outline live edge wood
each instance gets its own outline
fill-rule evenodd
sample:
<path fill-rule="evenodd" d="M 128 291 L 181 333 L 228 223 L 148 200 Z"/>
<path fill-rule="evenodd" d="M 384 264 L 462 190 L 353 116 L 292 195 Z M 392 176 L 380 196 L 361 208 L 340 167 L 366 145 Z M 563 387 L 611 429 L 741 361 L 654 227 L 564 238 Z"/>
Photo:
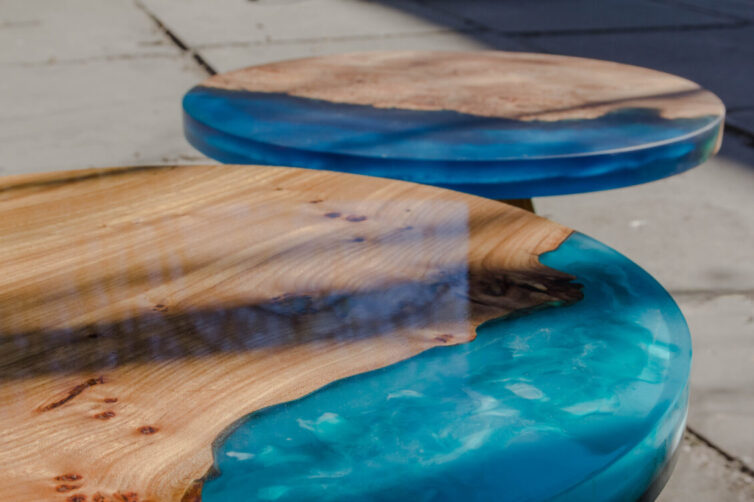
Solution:
<path fill-rule="evenodd" d="M 307 394 L 332 381 L 392 364 L 435 346 L 468 342 L 484 320 L 560 302 L 577 301 L 581 294 L 572 277 L 540 265 L 537 256 L 558 246 L 572 231 L 529 213 L 497 202 L 408 183 L 301 169 L 239 166 L 188 166 L 93 170 L 0 179 L 0 475 L 0 493 L 3 501 L 192 501 L 201 499 L 201 479 L 212 466 L 212 444 L 234 421 L 255 410 Z"/>

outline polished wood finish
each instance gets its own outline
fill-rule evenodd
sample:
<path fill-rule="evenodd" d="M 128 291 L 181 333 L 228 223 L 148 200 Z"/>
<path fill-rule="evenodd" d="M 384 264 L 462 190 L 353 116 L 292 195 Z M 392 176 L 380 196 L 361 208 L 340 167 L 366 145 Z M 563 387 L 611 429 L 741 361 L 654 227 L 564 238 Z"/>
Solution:
<path fill-rule="evenodd" d="M 435 346 L 462 343 L 474 339 L 476 326 L 489 319 L 579 299 L 581 294 L 572 277 L 540 265 L 537 256 L 558 246 L 572 231 L 530 213 L 493 201 L 404 182 L 290 168 L 226 166 L 187 166 L 97 170 L 0 178 L 0 429 L 0 492 L 4 501 L 199 501 L 202 477 L 212 467 L 212 443 L 237 420 L 255 410 L 302 396 L 335 380 L 389 365 Z"/>
<path fill-rule="evenodd" d="M 662 117 L 669 119 L 724 115 L 724 106 L 717 96 L 685 78 L 645 68 L 600 60 L 556 55 L 497 51 L 446 52 L 442 51 L 376 51 L 360 53 L 339 54 L 269 63 L 216 75 L 203 82 L 203 86 L 234 90 L 281 93 L 332 102 L 414 110 L 450 110 L 478 116 L 528 120 L 550 121 L 594 118 L 616 110 L 631 108 L 658 108 Z"/>

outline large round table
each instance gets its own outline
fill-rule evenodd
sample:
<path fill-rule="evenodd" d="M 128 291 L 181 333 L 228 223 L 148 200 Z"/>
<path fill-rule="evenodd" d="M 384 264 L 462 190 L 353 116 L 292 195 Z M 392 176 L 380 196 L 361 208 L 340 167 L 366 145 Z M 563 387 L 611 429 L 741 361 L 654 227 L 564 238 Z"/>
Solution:
<path fill-rule="evenodd" d="M 107 502 L 269 500 L 498 500 L 619 501 L 652 498 L 664 482 L 682 434 L 687 401 L 691 341 L 680 311 L 662 287 L 635 264 L 596 240 L 522 210 L 471 195 L 399 181 L 312 170 L 256 166 L 182 166 L 81 171 L 0 178 L 0 429 L 0 491 L 5 501 Z"/>
<path fill-rule="evenodd" d="M 380 52 L 345 54 L 271 63 L 213 76 L 188 92 L 183 99 L 185 135 L 192 144 L 208 156 L 226 163 L 280 165 L 332 170 L 418 182 L 497 199 L 516 199 L 608 189 L 642 183 L 680 173 L 705 161 L 719 148 L 725 109 L 717 97 L 689 80 L 653 70 L 599 60 L 540 54 L 478 51 L 474 52 Z"/>

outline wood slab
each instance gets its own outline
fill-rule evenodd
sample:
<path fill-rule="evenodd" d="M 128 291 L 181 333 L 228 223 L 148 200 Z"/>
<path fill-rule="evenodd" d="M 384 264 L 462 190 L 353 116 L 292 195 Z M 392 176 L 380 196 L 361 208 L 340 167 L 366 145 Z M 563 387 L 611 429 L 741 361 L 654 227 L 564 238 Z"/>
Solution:
<path fill-rule="evenodd" d="M 579 300 L 581 294 L 572 277 L 539 264 L 538 255 L 556 248 L 572 231 L 520 209 L 477 197 L 409 183 L 321 171 L 255 166 L 186 166 L 93 170 L 0 178 L 0 429 L 0 492 L 5 501 L 132 502 L 201 500 L 201 479 L 212 466 L 212 443 L 237 420 L 255 410 L 303 396 L 333 381 L 395 363 L 435 346 L 463 343 L 474 339 L 476 326 L 489 319 Z"/>
<path fill-rule="evenodd" d="M 264 64 L 212 76 L 187 92 L 183 100 L 185 135 L 189 142 L 207 156 L 228 164 L 281 165 L 337 171 L 416 182 L 496 199 L 516 199 L 602 190 L 644 183 L 681 173 L 700 164 L 720 149 L 725 108 L 718 97 L 687 79 L 646 68 L 599 60 L 552 55 L 495 51 L 442 52 L 438 51 L 386 51 L 330 55 Z"/>
<path fill-rule="evenodd" d="M 660 110 L 661 117 L 672 119 L 724 114 L 724 108 L 719 98 L 692 81 L 673 75 L 641 67 L 599 60 L 556 55 L 494 51 L 457 52 L 431 51 L 378 51 L 374 52 L 339 54 L 269 63 L 212 76 L 201 84 L 206 87 L 257 92 L 277 93 L 338 103 L 410 110 L 448 110 L 484 117 L 549 121 L 595 118 L 612 111 L 628 108 L 652 108 Z"/>

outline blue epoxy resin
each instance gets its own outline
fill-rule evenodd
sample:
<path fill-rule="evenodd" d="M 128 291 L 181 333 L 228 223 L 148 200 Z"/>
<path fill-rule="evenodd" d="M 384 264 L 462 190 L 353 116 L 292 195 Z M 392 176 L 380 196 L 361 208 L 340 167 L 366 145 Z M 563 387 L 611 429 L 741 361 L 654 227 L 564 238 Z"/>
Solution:
<path fill-rule="evenodd" d="M 536 121 L 528 122 L 472 116 L 450 111 L 425 111 L 382 109 L 366 106 L 332 103 L 285 95 L 222 90 L 198 86 L 184 97 L 184 126 L 187 139 L 204 154 L 226 163 L 284 165 L 346 172 L 398 179 L 454 189 L 477 195 L 498 198 L 516 198 L 600 190 L 647 182 L 680 173 L 705 161 L 714 151 L 720 132 L 721 117 L 707 116 L 691 119 L 664 119 L 653 109 L 629 109 L 613 112 L 598 118 L 552 122 Z"/>
<path fill-rule="evenodd" d="M 602 61 L 551 55 L 481 51 L 464 53 L 428 52 L 392 52 L 334 55 L 261 65 L 215 76 L 190 90 L 183 99 L 185 135 L 204 154 L 226 163 L 279 165 L 331 170 L 397 179 L 448 188 L 492 198 L 517 198 L 593 191 L 643 183 L 676 174 L 702 163 L 718 149 L 725 108 L 715 95 L 684 79 L 648 69 Z"/>
<path fill-rule="evenodd" d="M 620 254 L 584 235 L 574 233 L 557 249 L 540 257 L 543 264 L 574 275 L 583 286 L 584 299 L 570 306 L 548 308 L 521 317 L 493 321 L 480 326 L 476 340 L 462 345 L 434 348 L 398 364 L 333 383 L 301 399 L 255 412 L 241 421 L 215 446 L 216 475 L 205 482 L 202 498 L 205 502 L 273 500 L 445 501 L 474 500 L 634 501 L 641 496 L 666 467 L 680 440 L 685 420 L 691 351 L 690 336 L 680 311 L 666 291 L 648 274 Z"/>

